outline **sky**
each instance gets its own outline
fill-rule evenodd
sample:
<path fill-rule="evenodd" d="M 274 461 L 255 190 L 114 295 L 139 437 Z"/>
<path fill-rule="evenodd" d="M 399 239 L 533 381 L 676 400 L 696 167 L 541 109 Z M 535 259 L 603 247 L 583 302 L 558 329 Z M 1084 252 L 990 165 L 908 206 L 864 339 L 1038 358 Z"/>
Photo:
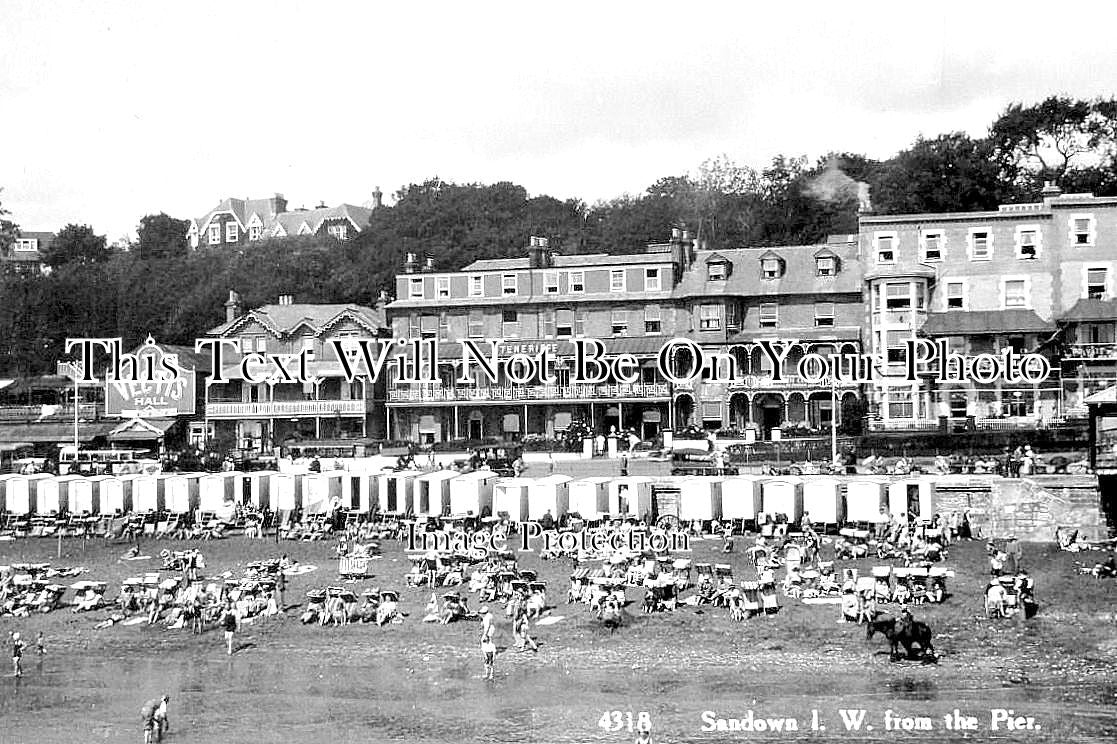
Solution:
<path fill-rule="evenodd" d="M 836 150 L 887 158 L 922 136 L 961 130 L 980 137 L 1009 102 L 1034 102 L 1054 93 L 1083 98 L 1117 95 L 1117 3 L 849 2 L 845 3 L 645 2 L 267 2 L 58 2 L 3 0 L 0 9 L 0 203 L 24 230 L 56 230 L 69 223 L 89 224 L 112 241 L 133 233 L 142 215 L 165 212 L 179 218 L 200 217 L 224 198 L 285 194 L 291 207 L 367 202 L 377 186 L 387 195 L 435 176 L 459 183 L 512 181 L 537 194 L 594 201 L 641 192 L 661 177 L 693 173 L 703 161 L 724 154 L 736 163 L 761 168 L 777 154 L 819 156 Z"/>

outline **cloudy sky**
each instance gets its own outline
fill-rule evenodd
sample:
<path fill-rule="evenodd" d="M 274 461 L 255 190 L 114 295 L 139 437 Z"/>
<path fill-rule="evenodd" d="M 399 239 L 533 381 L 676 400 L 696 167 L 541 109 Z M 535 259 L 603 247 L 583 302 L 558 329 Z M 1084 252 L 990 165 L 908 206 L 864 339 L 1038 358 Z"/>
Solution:
<path fill-rule="evenodd" d="M 162 211 L 182 218 L 202 215 L 220 199 L 285 193 L 292 207 L 365 202 L 376 185 L 388 193 L 435 175 L 457 182 L 514 181 L 534 193 L 592 201 L 641 191 L 661 176 L 691 172 L 705 159 L 722 154 L 759 168 L 777 153 L 817 155 L 838 149 L 886 158 L 919 136 L 961 130 L 980 135 L 1006 104 L 1061 93 L 1083 98 L 1117 94 L 1117 3 L 987 4 L 975 2 L 891 3 L 757 3 L 561 2 L 350 3 L 308 2 L 75 3 L 4 0 L 0 7 L 0 201 L 24 229 L 54 230 L 69 222 L 89 223 L 113 240 L 132 232 L 142 215 Z"/>

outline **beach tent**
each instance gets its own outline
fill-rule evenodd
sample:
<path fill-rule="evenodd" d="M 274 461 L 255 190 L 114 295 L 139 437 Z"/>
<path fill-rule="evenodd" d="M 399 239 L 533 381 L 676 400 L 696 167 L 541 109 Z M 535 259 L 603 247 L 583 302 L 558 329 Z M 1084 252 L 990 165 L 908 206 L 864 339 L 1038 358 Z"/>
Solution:
<path fill-rule="evenodd" d="M 137 512 L 162 511 L 166 508 L 166 491 L 168 480 L 175 476 L 169 474 L 159 474 L 155 475 L 140 475 L 135 477 L 132 490 L 133 510 Z"/>
<path fill-rule="evenodd" d="M 679 479 L 679 519 L 686 521 L 704 521 L 721 519 L 722 513 L 722 486 L 723 478 L 707 476 L 692 476 Z"/>
<path fill-rule="evenodd" d="M 38 495 L 36 507 L 36 513 L 41 515 L 58 514 L 70 511 L 70 488 L 75 481 L 84 480 L 83 476 L 73 475 L 64 475 L 62 476 L 53 476 L 41 480 L 38 484 Z"/>
<path fill-rule="evenodd" d="M 722 483 L 722 518 L 756 522 L 758 513 L 762 511 L 762 494 L 763 478 L 758 476 L 743 475 L 726 477 Z"/>
<path fill-rule="evenodd" d="M 812 523 L 826 525 L 837 525 L 845 520 L 845 509 L 841 491 L 842 484 L 839 479 L 827 476 L 811 476 L 804 478 L 803 486 L 803 512 L 808 513 Z"/>
<path fill-rule="evenodd" d="M 89 477 L 76 477 L 69 485 L 69 511 L 74 514 L 80 514 L 97 515 L 101 514 L 101 494 L 103 485 L 106 481 L 113 480 L 112 476 L 102 475 Z"/>
<path fill-rule="evenodd" d="M 935 484 L 933 480 L 926 477 L 920 478 L 908 478 L 892 482 L 888 487 L 888 495 L 889 511 L 893 516 L 911 513 L 916 520 L 929 522 L 935 513 Z"/>
<path fill-rule="evenodd" d="M 359 471 L 339 471 L 341 476 L 341 504 L 343 509 L 356 509 L 363 513 L 369 513 L 372 508 L 372 497 L 376 477 L 374 473 Z"/>
<path fill-rule="evenodd" d="M 199 481 L 199 509 L 204 512 L 223 512 L 229 510 L 231 505 L 235 507 L 243 492 L 241 484 L 244 474 L 233 472 L 210 473 L 201 477 Z"/>
<path fill-rule="evenodd" d="M 378 478 L 378 501 L 380 513 L 401 515 L 413 512 L 414 508 L 414 480 L 419 475 L 419 471 L 405 470 L 404 471 L 384 472 Z"/>
<path fill-rule="evenodd" d="M 573 481 L 569 485 L 569 511 L 578 514 L 584 519 L 594 521 L 599 520 L 610 513 L 609 500 L 609 485 L 613 479 L 601 476 L 584 478 Z"/>
<path fill-rule="evenodd" d="M 199 508 L 200 484 L 203 473 L 180 473 L 166 477 L 164 489 L 165 508 L 172 513 L 185 514 L 193 511 Z"/>
<path fill-rule="evenodd" d="M 272 508 L 278 511 L 291 511 L 303 506 L 303 478 L 302 474 L 273 472 L 270 476 L 269 491 L 269 496 Z"/>
<path fill-rule="evenodd" d="M 457 477 L 457 473 L 450 470 L 435 470 L 419 476 L 415 479 L 415 514 L 420 517 L 440 517 L 448 512 L 450 505 L 450 489 L 452 480 Z"/>
<path fill-rule="evenodd" d="M 499 478 L 493 488 L 493 508 L 494 516 L 498 516 L 502 513 L 506 513 L 510 520 L 519 522 L 528 520 L 529 508 L 529 488 L 535 482 L 531 479 L 525 478 Z"/>
<path fill-rule="evenodd" d="M 569 511 L 569 483 L 574 479 L 565 475 L 553 474 L 542 478 L 534 479 L 528 489 L 529 506 L 528 511 L 528 520 L 540 520 L 549 512 L 556 521 Z"/>
<path fill-rule="evenodd" d="M 6 504 L 9 513 L 21 515 L 38 514 L 38 494 L 40 485 L 43 481 L 52 478 L 47 474 L 35 474 L 31 475 L 16 475 L 6 482 Z"/>
<path fill-rule="evenodd" d="M 330 513 L 335 505 L 340 505 L 341 501 L 343 471 L 328 471 L 330 472 L 310 473 L 303 476 L 304 509 L 307 514 Z"/>
<path fill-rule="evenodd" d="M 462 474 L 450 481 L 450 512 L 456 516 L 465 516 L 471 514 L 478 517 L 486 513 L 491 516 L 493 512 L 493 499 L 494 485 L 500 479 L 492 470 L 482 469 Z"/>
<path fill-rule="evenodd" d="M 797 522 L 801 519 L 803 510 L 803 482 L 801 478 L 794 476 L 784 476 L 765 481 L 762 487 L 762 500 L 763 512 L 767 515 L 785 514 L 791 523 Z"/>
<path fill-rule="evenodd" d="M 846 480 L 846 520 L 855 523 L 880 523 L 888 521 L 887 502 L 887 481 L 877 478 L 867 478 L 857 477 Z"/>
<path fill-rule="evenodd" d="M 628 476 L 610 479 L 607 485 L 608 505 L 608 513 L 612 517 L 643 519 L 645 514 L 649 515 L 653 512 L 652 495 L 652 478 L 640 476 Z"/>
<path fill-rule="evenodd" d="M 125 475 L 121 476 L 105 477 L 100 486 L 100 514 L 107 515 L 125 514 L 134 511 L 134 496 L 136 481 L 144 477 L 152 477 L 154 476 Z"/>
<path fill-rule="evenodd" d="M 240 481 L 241 491 L 240 499 L 243 504 L 250 505 L 258 509 L 269 509 L 271 505 L 270 495 L 271 473 L 263 471 L 254 471 L 243 474 Z"/>

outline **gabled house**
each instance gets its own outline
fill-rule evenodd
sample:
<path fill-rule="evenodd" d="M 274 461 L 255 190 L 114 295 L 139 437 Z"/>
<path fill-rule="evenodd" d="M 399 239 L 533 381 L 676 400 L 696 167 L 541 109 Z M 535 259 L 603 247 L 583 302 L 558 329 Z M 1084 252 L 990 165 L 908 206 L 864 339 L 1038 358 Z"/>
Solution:
<path fill-rule="evenodd" d="M 57 236 L 53 232 L 21 231 L 7 251 L 0 257 L 0 261 L 17 273 L 25 275 L 38 274 L 44 271 L 43 255 Z"/>
<path fill-rule="evenodd" d="M 301 236 L 331 237 L 343 241 L 351 239 L 366 227 L 373 210 L 381 205 L 381 193 L 375 190 L 372 201 L 363 206 L 344 204 L 332 208 L 322 204 L 313 209 L 288 210 L 288 203 L 281 193 L 265 199 L 226 199 L 202 217 L 190 221 L 187 236 L 192 248 L 244 245 L 267 239 Z"/>

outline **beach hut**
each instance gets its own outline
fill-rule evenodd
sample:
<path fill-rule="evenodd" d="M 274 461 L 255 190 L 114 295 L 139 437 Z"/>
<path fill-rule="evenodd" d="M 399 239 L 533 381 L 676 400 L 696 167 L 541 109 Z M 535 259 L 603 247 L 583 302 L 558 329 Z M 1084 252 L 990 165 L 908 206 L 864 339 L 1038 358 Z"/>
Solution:
<path fill-rule="evenodd" d="M 278 511 L 290 511 L 302 507 L 303 499 L 303 476 L 299 474 L 274 472 L 270 474 L 269 491 L 269 496 L 272 508 Z"/>
<path fill-rule="evenodd" d="M 200 473 L 180 473 L 166 477 L 164 489 L 165 508 L 172 513 L 183 514 L 191 512 L 199 508 L 200 494 L 200 482 L 204 475 Z"/>
<path fill-rule="evenodd" d="M 569 511 L 569 484 L 573 480 L 570 476 L 553 474 L 545 477 L 533 480 L 528 490 L 529 501 L 528 512 L 528 520 L 540 520 L 549 512 L 554 520 L 558 520 Z"/>
<path fill-rule="evenodd" d="M 303 504 L 305 512 L 309 514 L 318 514 L 331 512 L 335 506 L 340 505 L 341 499 L 343 471 L 329 471 L 331 472 L 310 473 L 303 476 Z"/>
<path fill-rule="evenodd" d="M 158 512 L 163 511 L 166 507 L 166 485 L 169 479 L 175 476 L 169 474 L 159 474 L 155 475 L 140 475 L 135 477 L 132 488 L 133 511 L 140 513 L 149 511 Z"/>
<path fill-rule="evenodd" d="M 341 492 L 340 496 L 342 508 L 347 509 L 355 509 L 363 513 L 368 513 L 372 510 L 373 496 L 376 476 L 372 473 L 352 471 L 339 471 L 341 478 Z"/>
<path fill-rule="evenodd" d="M 47 474 L 34 474 L 32 475 L 16 475 L 6 482 L 6 503 L 7 511 L 13 514 L 22 515 L 37 514 L 38 493 L 40 485 L 43 481 L 52 477 Z"/>
<path fill-rule="evenodd" d="M 464 473 L 450 481 L 450 510 L 452 515 L 459 516 L 471 515 L 480 517 L 483 513 L 492 516 L 494 487 L 499 478 L 494 471 L 483 469 Z"/>
<path fill-rule="evenodd" d="M 451 482 L 459 474 L 449 470 L 435 470 L 419 476 L 415 479 L 415 514 L 420 517 L 440 517 L 447 513 L 450 507 L 450 492 Z"/>
<path fill-rule="evenodd" d="M 705 521 L 721 519 L 722 515 L 722 488 L 723 478 L 706 476 L 695 476 L 679 479 L 679 518 L 684 521 Z"/>
<path fill-rule="evenodd" d="M 803 484 L 803 511 L 808 514 L 812 523 L 824 525 L 838 525 L 845 520 L 845 508 L 841 490 L 841 481 L 836 478 L 827 476 L 805 477 Z"/>
<path fill-rule="evenodd" d="M 73 475 L 66 475 L 62 476 L 54 476 L 41 480 L 38 485 L 38 495 L 36 507 L 36 513 L 41 515 L 58 514 L 70 511 L 70 492 L 72 484 L 79 480 L 84 480 L 83 476 Z"/>
<path fill-rule="evenodd" d="M 7 511 L 6 501 L 7 485 L 10 480 L 17 477 L 17 474 L 11 473 L 7 474 L 0 474 L 0 512 L 4 512 Z"/>
<path fill-rule="evenodd" d="M 786 515 L 789 522 L 796 523 L 801 519 L 803 510 L 803 482 L 801 478 L 793 476 L 788 476 L 770 479 L 762 485 L 762 506 L 765 514 L 774 516 L 778 514 Z"/>
<path fill-rule="evenodd" d="M 493 489 L 493 511 L 495 517 L 506 513 L 510 520 L 519 522 L 528 520 L 529 508 L 529 488 L 534 482 L 531 478 L 499 478 L 495 483 Z"/>
<path fill-rule="evenodd" d="M 612 517 L 643 519 L 646 514 L 650 515 L 653 511 L 652 494 L 652 479 L 641 476 L 630 476 L 610 479 L 607 485 L 608 503 L 608 513 Z"/>
<path fill-rule="evenodd" d="M 569 511 L 578 514 L 585 520 L 596 521 L 600 520 L 610 513 L 609 486 L 612 479 L 607 477 L 588 477 L 573 481 L 569 485 Z"/>
<path fill-rule="evenodd" d="M 231 504 L 234 508 L 242 494 L 241 482 L 244 474 L 233 472 L 210 473 L 201 477 L 199 481 L 199 509 L 204 512 L 221 512 L 229 510 Z"/>
<path fill-rule="evenodd" d="M 100 484 L 100 515 L 109 515 L 124 514 L 134 510 L 134 496 L 135 484 L 138 479 L 151 476 L 124 475 L 110 477 L 106 476 Z"/>
<path fill-rule="evenodd" d="M 762 492 L 763 478 L 756 476 L 743 475 L 726 477 L 722 483 L 722 518 L 750 522 L 755 522 L 758 514 L 762 511 Z"/>
<path fill-rule="evenodd" d="M 271 508 L 270 492 L 271 478 L 272 473 L 261 471 L 243 473 L 240 482 L 241 491 L 240 502 L 262 510 Z"/>
<path fill-rule="evenodd" d="M 910 513 L 916 521 L 929 522 L 934 515 L 935 485 L 932 479 L 925 477 L 919 478 L 908 478 L 892 482 L 888 487 L 888 496 L 889 512 L 893 515 L 904 515 Z"/>
<path fill-rule="evenodd" d="M 414 481 L 420 472 L 404 470 L 406 471 L 384 472 L 378 479 L 378 505 L 381 513 L 399 515 L 413 512 L 414 506 Z"/>
<path fill-rule="evenodd" d="M 858 478 L 846 479 L 846 521 L 854 523 L 879 523 L 888 521 L 887 504 L 887 481 L 876 478 Z"/>
<path fill-rule="evenodd" d="M 103 476 L 81 477 L 75 478 L 69 485 L 69 512 L 75 514 L 98 515 L 102 512 L 100 508 L 102 484 L 108 480 L 112 479 L 112 476 L 101 475 Z"/>

